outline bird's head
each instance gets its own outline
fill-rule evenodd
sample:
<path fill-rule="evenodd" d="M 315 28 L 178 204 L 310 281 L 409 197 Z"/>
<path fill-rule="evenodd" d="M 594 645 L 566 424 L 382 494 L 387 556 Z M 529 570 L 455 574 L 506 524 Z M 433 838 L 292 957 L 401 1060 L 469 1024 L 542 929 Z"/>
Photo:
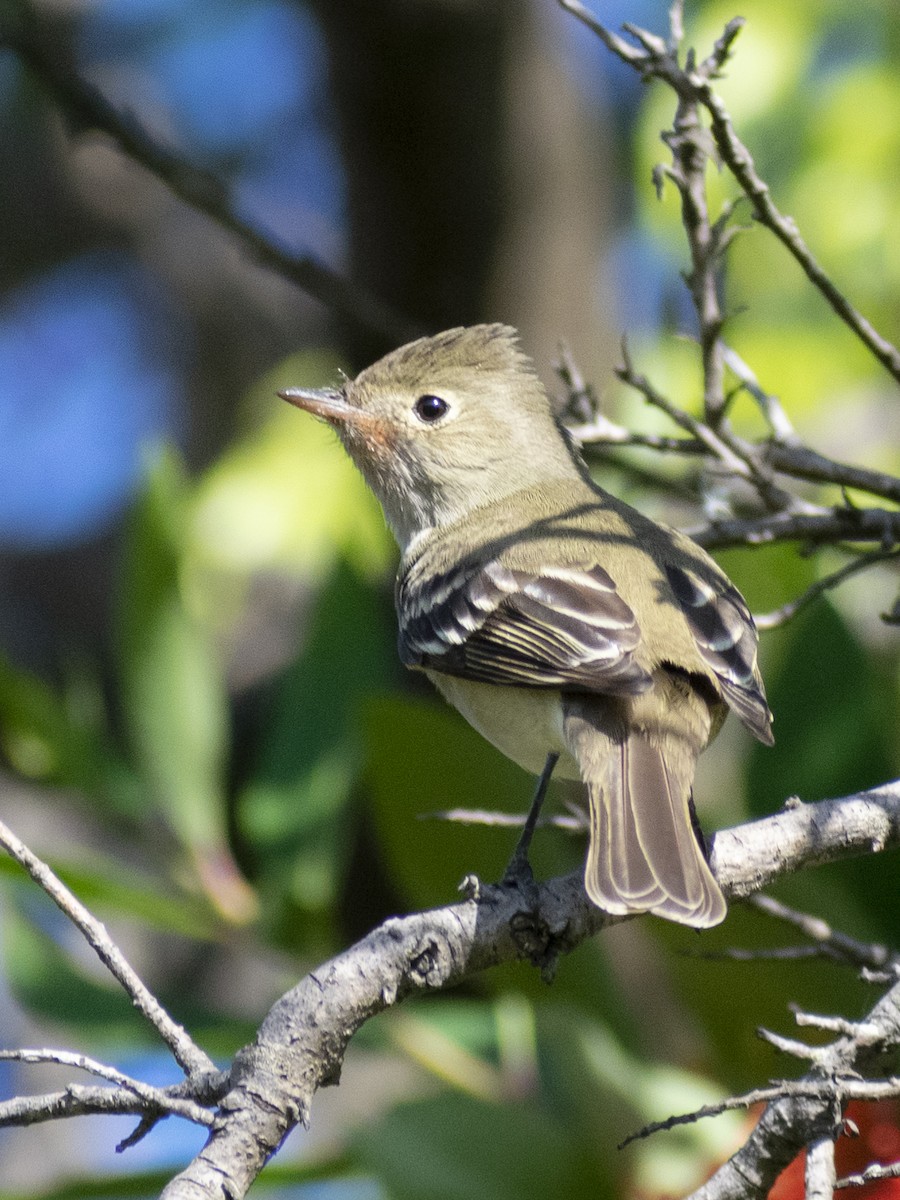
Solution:
<path fill-rule="evenodd" d="M 474 509 L 531 486 L 541 479 L 570 476 L 579 469 L 552 410 L 550 401 L 528 358 L 519 350 L 516 331 L 502 324 L 458 328 L 410 343 L 387 355 L 339 388 L 320 390 L 293 388 L 279 393 L 284 399 L 331 424 L 382 505 L 388 521 L 403 548 L 422 530 L 455 522 Z"/>

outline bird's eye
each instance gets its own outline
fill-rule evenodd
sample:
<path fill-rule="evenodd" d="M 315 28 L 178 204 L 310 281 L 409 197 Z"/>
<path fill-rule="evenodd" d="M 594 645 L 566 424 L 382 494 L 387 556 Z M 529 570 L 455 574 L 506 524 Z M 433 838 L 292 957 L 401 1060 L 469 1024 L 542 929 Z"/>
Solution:
<path fill-rule="evenodd" d="M 414 405 L 413 410 L 420 420 L 427 423 L 433 423 L 446 414 L 450 407 L 447 401 L 438 396 L 431 394 L 426 394 L 419 397 Z"/>

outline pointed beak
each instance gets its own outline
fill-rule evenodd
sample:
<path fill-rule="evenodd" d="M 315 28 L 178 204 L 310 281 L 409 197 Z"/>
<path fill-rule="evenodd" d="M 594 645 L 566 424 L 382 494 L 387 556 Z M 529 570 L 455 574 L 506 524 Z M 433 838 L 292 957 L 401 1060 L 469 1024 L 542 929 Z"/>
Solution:
<path fill-rule="evenodd" d="M 335 425 L 342 425 L 361 416 L 361 410 L 347 403 L 340 391 L 335 389 L 323 389 L 319 390 L 296 388 L 291 388 L 277 392 L 280 397 L 291 404 Z"/>

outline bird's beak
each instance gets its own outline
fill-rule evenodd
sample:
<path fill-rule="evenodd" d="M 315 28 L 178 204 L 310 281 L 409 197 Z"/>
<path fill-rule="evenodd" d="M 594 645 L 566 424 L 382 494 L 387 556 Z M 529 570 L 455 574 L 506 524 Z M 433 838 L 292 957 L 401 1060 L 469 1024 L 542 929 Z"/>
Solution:
<path fill-rule="evenodd" d="M 361 415 L 361 410 L 355 406 L 348 404 L 339 390 L 333 389 L 316 390 L 312 389 L 292 388 L 277 392 L 280 397 L 291 404 L 310 413 L 315 416 L 337 426 L 343 425 L 356 419 Z"/>

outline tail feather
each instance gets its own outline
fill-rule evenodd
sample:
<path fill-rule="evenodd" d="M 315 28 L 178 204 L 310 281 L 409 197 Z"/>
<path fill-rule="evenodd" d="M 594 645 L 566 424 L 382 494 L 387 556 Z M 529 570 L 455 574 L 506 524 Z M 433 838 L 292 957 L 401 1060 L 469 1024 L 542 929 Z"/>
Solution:
<path fill-rule="evenodd" d="M 661 747 L 635 731 L 621 740 L 609 736 L 593 726 L 588 733 L 590 753 L 579 755 L 589 792 L 591 833 L 584 883 L 591 900 L 607 912 L 619 915 L 644 911 L 699 928 L 719 924 L 726 915 L 726 903 L 695 836 L 690 813 L 690 796 L 694 759 L 685 743 L 673 740 Z M 586 733 L 583 724 L 575 743 L 584 743 Z"/>

